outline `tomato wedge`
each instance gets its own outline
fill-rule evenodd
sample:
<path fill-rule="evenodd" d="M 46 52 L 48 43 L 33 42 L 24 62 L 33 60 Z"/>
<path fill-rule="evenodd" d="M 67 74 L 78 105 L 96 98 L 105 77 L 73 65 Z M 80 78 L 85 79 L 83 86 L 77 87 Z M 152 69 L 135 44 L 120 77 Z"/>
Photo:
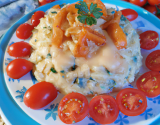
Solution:
<path fill-rule="evenodd" d="M 100 95 L 95 97 L 90 101 L 89 106 L 89 113 L 92 118 L 97 122 L 101 124 L 109 124 L 113 122 L 117 119 L 119 112 L 118 106 L 115 99 L 111 96 L 107 95 Z"/>
<path fill-rule="evenodd" d="M 131 9 L 125 9 L 121 10 L 123 15 L 130 21 L 131 21 L 135 20 L 138 16 L 138 14 L 135 10 Z"/>
<path fill-rule="evenodd" d="M 70 124 L 78 122 L 84 119 L 87 115 L 89 110 L 88 101 L 85 96 L 79 93 L 73 92 L 71 93 L 70 93 L 64 96 L 60 102 L 58 108 L 58 115 L 62 122 L 67 123 L 65 124 Z"/>
<path fill-rule="evenodd" d="M 150 71 L 145 73 L 139 77 L 136 83 L 138 89 L 142 91 L 146 94 L 147 97 L 155 97 L 159 95 L 160 93 L 160 73 L 155 71 Z"/>
<path fill-rule="evenodd" d="M 154 51 L 147 56 L 145 63 L 147 68 L 154 71 L 160 71 L 160 50 L 155 50 L 157 51 Z"/>
<path fill-rule="evenodd" d="M 158 45 L 159 41 L 159 37 L 158 33 L 154 31 L 149 30 L 147 31 L 146 31 L 140 34 L 140 45 L 141 43 L 140 47 L 143 49 L 149 50 L 154 48 Z"/>
<path fill-rule="evenodd" d="M 109 36 L 110 36 L 118 50 L 125 48 L 126 48 L 127 44 L 127 39 L 125 34 L 121 28 L 118 23 L 111 23 L 107 28 L 106 30 Z"/>
<path fill-rule="evenodd" d="M 116 100 L 118 104 L 120 111 L 124 114 L 130 116 L 135 116 L 139 115 L 145 111 L 147 107 L 147 100 L 145 94 L 141 91 L 137 89 L 129 88 L 125 88 L 127 89 L 122 89 L 117 95 Z"/>

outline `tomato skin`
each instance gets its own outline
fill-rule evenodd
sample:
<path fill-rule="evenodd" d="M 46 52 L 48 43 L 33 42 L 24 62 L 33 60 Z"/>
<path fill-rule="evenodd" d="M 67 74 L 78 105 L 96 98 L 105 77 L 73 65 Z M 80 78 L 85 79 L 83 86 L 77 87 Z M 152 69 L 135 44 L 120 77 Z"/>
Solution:
<path fill-rule="evenodd" d="M 156 15 L 157 11 L 156 6 L 154 5 L 147 5 L 143 7 L 145 9 L 155 15 Z"/>
<path fill-rule="evenodd" d="M 39 0 L 40 7 L 41 6 L 51 2 L 56 1 L 54 0 Z"/>
<path fill-rule="evenodd" d="M 130 116 L 135 116 L 139 115 L 145 111 L 147 107 L 147 100 L 145 94 L 141 91 L 137 89 L 129 88 L 124 88 L 126 89 L 122 89 L 117 95 L 116 100 L 120 110 L 123 114 Z M 125 107 L 124 99 L 126 102 L 127 107 Z M 140 104 L 140 101 L 139 103 L 137 99 L 138 99 L 142 101 Z M 133 106 L 131 110 L 130 107 L 132 106 Z M 135 99 L 137 100 L 132 100 L 134 99 L 137 98 Z M 139 105 L 136 104 L 138 103 Z M 135 109 L 134 107 L 135 105 Z M 129 98 L 130 97 L 132 98 Z M 132 103 L 134 104 L 131 104 Z"/>
<path fill-rule="evenodd" d="M 158 33 L 154 31 L 149 30 L 147 31 L 146 31 L 140 34 L 140 45 L 141 43 L 140 47 L 143 49 L 150 50 L 154 48 L 158 45 L 159 41 L 159 37 Z"/>
<path fill-rule="evenodd" d="M 46 12 L 40 11 L 38 11 L 34 13 L 31 18 L 31 22 L 34 27 L 35 27 L 40 23 L 40 19 L 44 17 L 45 13 Z"/>
<path fill-rule="evenodd" d="M 147 68 L 153 71 L 160 71 L 160 50 L 158 50 L 151 52 L 147 57 L 145 63 Z"/>
<path fill-rule="evenodd" d="M 13 44 L 8 47 L 8 53 L 10 56 L 17 57 L 22 57 L 29 56 L 31 52 L 31 46 L 27 43 L 23 41 L 19 42 L 17 42 Z"/>
<path fill-rule="evenodd" d="M 53 84 L 48 82 L 47 82 L 43 81 L 45 82 L 40 82 L 30 87 L 26 92 L 24 96 L 24 102 L 26 106 L 32 109 L 40 109 L 44 107 L 54 100 L 57 96 L 57 91 Z"/>
<path fill-rule="evenodd" d="M 129 2 L 129 0 L 121 0 L 124 1 Z"/>
<path fill-rule="evenodd" d="M 73 92 L 71 93 L 70 93 L 64 96 L 60 102 L 58 108 L 58 115 L 61 121 L 67 124 L 77 123 L 78 122 L 82 120 L 88 115 L 89 109 L 88 101 L 85 96 L 79 93 Z M 64 110 L 68 110 L 68 112 L 66 112 L 70 115 L 68 116 L 66 116 L 64 112 L 66 111 Z M 76 112 L 77 108 L 80 112 L 78 113 Z M 67 108 L 63 108 L 67 105 L 68 104 Z M 81 106 L 78 105 L 82 104 L 81 105 Z M 74 101 L 75 100 L 77 101 Z"/>
<path fill-rule="evenodd" d="M 160 93 L 160 73 L 155 71 L 150 71 L 145 73 L 139 77 L 136 83 L 137 87 L 140 91 L 144 92 L 147 97 L 155 97 L 159 95 Z"/>
<path fill-rule="evenodd" d="M 129 2 L 138 6 L 144 6 L 146 4 L 147 0 L 129 0 Z"/>
<path fill-rule="evenodd" d="M 100 96 L 96 96 L 90 101 L 89 106 L 89 113 L 92 118 L 97 122 L 101 124 L 109 124 L 115 121 L 117 118 L 119 114 L 119 110 L 118 105 L 116 102 L 116 101 L 112 96 L 106 95 L 98 95 Z M 107 115 L 106 117 L 106 113 L 107 111 Z M 104 108 L 105 106 L 105 110 Z M 110 110 L 111 109 L 113 110 Z"/>
<path fill-rule="evenodd" d="M 160 20 L 160 15 L 158 15 L 157 16 Z"/>
<path fill-rule="evenodd" d="M 25 24 L 21 24 L 17 29 L 16 32 L 16 36 L 20 39 L 28 39 L 32 34 L 32 30 L 35 28 L 33 26 L 27 23 L 23 23 Z"/>
<path fill-rule="evenodd" d="M 18 79 L 25 75 L 26 74 L 33 69 L 33 63 L 30 62 L 30 61 L 23 59 L 16 59 L 12 61 L 8 64 L 6 69 L 7 73 L 8 76 L 14 79 Z"/>
<path fill-rule="evenodd" d="M 148 3 L 151 5 L 156 5 L 160 4 L 160 0 L 148 0 Z"/>
<path fill-rule="evenodd" d="M 135 20 L 138 16 L 138 14 L 135 10 L 131 9 L 124 9 L 120 11 L 123 13 L 122 14 L 130 21 L 131 21 Z"/>

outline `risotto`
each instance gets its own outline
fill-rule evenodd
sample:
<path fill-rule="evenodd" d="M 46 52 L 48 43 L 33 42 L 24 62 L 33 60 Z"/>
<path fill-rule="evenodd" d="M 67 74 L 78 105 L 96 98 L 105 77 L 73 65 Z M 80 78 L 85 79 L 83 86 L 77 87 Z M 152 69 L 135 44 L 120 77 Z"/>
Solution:
<path fill-rule="evenodd" d="M 62 36 L 55 36 L 57 35 L 52 28 L 56 20 L 54 20 L 61 10 L 68 7 L 70 5 L 66 5 L 60 9 L 56 8 L 52 8 L 47 11 L 45 17 L 40 19 L 40 24 L 34 29 L 32 38 L 30 39 L 29 44 L 32 46 L 33 50 L 29 60 L 35 64 L 34 68 L 33 73 L 38 81 L 45 81 L 53 83 L 54 85 L 61 93 L 66 94 L 73 92 L 78 92 L 84 95 L 97 94 L 109 93 L 115 88 L 121 88 L 129 84 L 135 80 L 135 76 L 139 71 L 142 64 L 142 57 L 140 51 L 140 44 L 138 35 L 130 23 L 122 14 L 119 25 L 125 34 L 127 41 L 127 46 L 124 48 L 120 48 L 116 47 L 112 39 L 109 34 L 110 31 L 102 29 L 102 25 L 105 24 L 106 20 L 102 18 L 97 19 L 97 25 L 88 26 L 79 22 L 76 15 L 70 12 L 67 12 L 65 17 L 63 17 L 63 22 L 61 28 L 63 31 L 63 42 L 58 47 L 52 42 L 53 35 L 58 38 Z M 105 38 L 105 44 L 100 46 L 94 42 L 90 39 L 87 39 L 88 52 L 86 56 L 77 56 L 75 50 L 77 44 L 81 33 L 86 29 L 90 31 L 90 30 L 96 34 L 101 34 L 102 37 L 99 37 L 99 41 Z M 107 10 L 108 17 L 114 18 L 116 11 L 112 8 Z"/>

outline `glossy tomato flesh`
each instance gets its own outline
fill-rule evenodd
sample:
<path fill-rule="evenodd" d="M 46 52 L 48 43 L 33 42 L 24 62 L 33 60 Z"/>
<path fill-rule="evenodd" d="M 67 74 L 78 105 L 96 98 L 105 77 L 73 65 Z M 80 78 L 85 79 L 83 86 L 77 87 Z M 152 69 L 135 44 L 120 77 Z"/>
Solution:
<path fill-rule="evenodd" d="M 121 10 L 123 15 L 130 21 L 131 21 L 135 20 L 138 16 L 138 14 L 135 10 L 131 9 L 125 9 Z"/>
<path fill-rule="evenodd" d="M 147 97 L 155 97 L 159 95 L 160 93 L 160 73 L 155 71 L 150 71 L 145 73 L 139 77 L 136 83 L 138 89 L 142 91 L 146 94 Z"/>
<path fill-rule="evenodd" d="M 111 96 L 107 95 L 100 95 L 95 97 L 90 101 L 89 106 L 89 113 L 92 118 L 97 122 L 101 124 L 109 124 L 113 122 L 117 119 L 119 113 L 119 109 L 115 99 Z"/>
<path fill-rule="evenodd" d="M 31 22 L 34 27 L 35 27 L 40 23 L 40 19 L 44 17 L 45 13 L 46 12 L 40 11 L 38 11 L 34 13 L 31 18 Z"/>
<path fill-rule="evenodd" d="M 30 62 L 30 61 L 23 59 L 16 59 L 12 61 L 8 64 L 6 69 L 7 73 L 8 76 L 14 79 L 18 79 L 25 75 L 26 74 L 33 69 L 33 63 Z"/>
<path fill-rule="evenodd" d="M 57 96 L 57 91 L 53 84 L 48 82 L 40 82 L 38 83 L 37 83 L 29 88 L 26 92 L 24 96 L 24 102 L 26 106 L 32 109 L 40 109 L 44 107 L 53 101 Z"/>
<path fill-rule="evenodd" d="M 23 23 L 25 24 L 21 24 L 17 29 L 16 32 L 16 36 L 20 39 L 27 39 L 32 35 L 32 31 L 34 28 L 35 27 L 27 23 Z"/>
<path fill-rule="evenodd" d="M 159 41 L 159 37 L 158 33 L 154 31 L 149 30 L 147 31 L 146 31 L 140 34 L 140 45 L 141 43 L 140 47 L 143 49 L 149 50 L 154 48 L 158 45 Z"/>
<path fill-rule="evenodd" d="M 146 4 L 147 0 L 129 0 L 129 2 L 138 6 L 144 6 Z"/>
<path fill-rule="evenodd" d="M 51 2 L 56 1 L 54 0 L 39 0 L 40 7 L 41 6 Z"/>
<path fill-rule="evenodd" d="M 125 88 L 127 89 L 122 89 L 117 95 L 116 100 L 118 104 L 120 111 L 124 114 L 130 116 L 135 116 L 139 115 L 145 111 L 147 106 L 147 100 L 145 94 L 141 91 L 137 89 L 129 88 Z"/>
<path fill-rule="evenodd" d="M 147 68 L 153 71 L 160 71 L 160 50 L 155 50 L 157 51 L 154 51 L 147 56 L 145 63 Z"/>
<path fill-rule="evenodd" d="M 88 103 L 88 101 L 85 96 L 79 93 L 73 92 L 71 93 L 70 93 L 64 96 L 60 102 L 58 108 L 58 115 L 62 122 L 67 123 L 65 124 L 70 124 L 78 122 L 82 120 L 87 116 L 89 108 Z"/>
<path fill-rule="evenodd" d="M 156 15 L 157 11 L 157 9 L 155 5 L 147 5 L 143 7 L 143 8 L 147 10 L 153 14 Z"/>
<path fill-rule="evenodd" d="M 148 3 L 151 5 L 156 5 L 160 4 L 160 0 L 148 0 Z"/>
<path fill-rule="evenodd" d="M 22 57 L 29 56 L 31 52 L 31 46 L 27 43 L 23 41 L 19 42 L 17 42 L 13 44 L 8 47 L 8 53 L 10 56 L 17 57 Z"/>

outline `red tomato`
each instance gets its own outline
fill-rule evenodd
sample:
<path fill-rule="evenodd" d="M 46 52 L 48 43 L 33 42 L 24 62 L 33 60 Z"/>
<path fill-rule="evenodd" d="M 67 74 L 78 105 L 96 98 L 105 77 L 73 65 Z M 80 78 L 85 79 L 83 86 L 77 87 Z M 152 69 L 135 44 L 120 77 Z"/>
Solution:
<path fill-rule="evenodd" d="M 45 13 L 46 12 L 40 11 L 38 11 L 34 13 L 31 18 L 31 22 L 34 27 L 35 27 L 40 23 L 40 19 L 44 17 Z"/>
<path fill-rule="evenodd" d="M 40 7 L 41 6 L 51 2 L 56 1 L 54 0 L 39 0 Z"/>
<path fill-rule="evenodd" d="M 160 15 L 158 15 L 157 16 L 160 20 Z"/>
<path fill-rule="evenodd" d="M 97 122 L 101 124 L 109 124 L 113 122 L 117 119 L 119 112 L 118 106 L 115 99 L 111 96 L 107 95 L 98 95 L 100 96 L 96 96 L 90 101 L 89 108 L 89 113 L 92 118 Z"/>
<path fill-rule="evenodd" d="M 147 56 L 145 63 L 147 68 L 154 71 L 160 71 L 160 50 L 155 50 L 157 51 L 154 51 Z"/>
<path fill-rule="evenodd" d="M 32 109 L 40 109 L 44 107 L 53 101 L 57 96 L 57 91 L 53 84 L 48 82 L 43 81 L 45 82 L 41 82 L 34 85 L 29 88 L 26 92 L 24 96 L 24 102 L 26 106 Z"/>
<path fill-rule="evenodd" d="M 144 6 L 146 4 L 147 0 L 129 0 L 129 2 L 138 6 Z"/>
<path fill-rule="evenodd" d="M 23 59 L 16 59 L 12 61 L 8 64 L 6 69 L 8 76 L 14 79 L 18 79 L 25 75 L 26 74 L 33 69 L 33 63 L 30 62 L 30 61 Z"/>
<path fill-rule="evenodd" d="M 156 5 L 160 4 L 160 0 L 148 0 L 148 3 L 151 5 Z"/>
<path fill-rule="evenodd" d="M 160 73 L 155 71 L 150 71 L 145 73 L 139 77 L 136 83 L 138 89 L 142 91 L 147 95 L 145 96 L 151 97 L 155 97 L 159 95 L 160 93 Z"/>
<path fill-rule="evenodd" d="M 131 21 L 135 20 L 138 16 L 138 14 L 135 10 L 129 9 L 123 9 L 125 10 L 121 10 L 123 15 L 130 21 Z"/>
<path fill-rule="evenodd" d="M 129 2 L 129 0 L 121 0 L 124 1 Z"/>
<path fill-rule="evenodd" d="M 35 28 L 33 26 L 27 23 L 23 23 L 25 24 L 21 24 L 17 29 L 16 32 L 16 36 L 20 39 L 28 39 L 32 34 L 32 30 Z"/>
<path fill-rule="evenodd" d="M 78 122 L 82 120 L 87 116 L 89 108 L 88 103 L 88 101 L 85 96 L 79 93 L 71 92 L 73 93 L 70 93 L 64 96 L 60 102 L 58 108 L 58 115 L 62 122 L 67 123 L 65 124 L 70 124 Z"/>
<path fill-rule="evenodd" d="M 147 5 L 143 7 L 143 8 L 147 10 L 153 14 L 155 15 L 157 13 L 157 9 L 155 5 Z"/>
<path fill-rule="evenodd" d="M 135 116 L 139 115 L 145 111 L 147 106 L 147 100 L 145 94 L 141 91 L 136 89 L 130 88 L 125 88 L 127 89 L 122 89 L 117 95 L 116 100 L 118 104 L 120 111 L 124 114 L 130 116 Z"/>
<path fill-rule="evenodd" d="M 140 47 L 143 49 L 150 50 L 154 48 L 158 45 L 159 41 L 159 37 L 158 33 L 154 31 L 149 30 L 147 31 L 146 31 L 140 34 Z"/>
<path fill-rule="evenodd" d="M 8 47 L 8 52 L 10 56 L 18 57 L 22 57 L 29 56 L 31 52 L 31 46 L 27 43 L 23 41 L 19 42 L 17 42 L 13 44 Z"/>

